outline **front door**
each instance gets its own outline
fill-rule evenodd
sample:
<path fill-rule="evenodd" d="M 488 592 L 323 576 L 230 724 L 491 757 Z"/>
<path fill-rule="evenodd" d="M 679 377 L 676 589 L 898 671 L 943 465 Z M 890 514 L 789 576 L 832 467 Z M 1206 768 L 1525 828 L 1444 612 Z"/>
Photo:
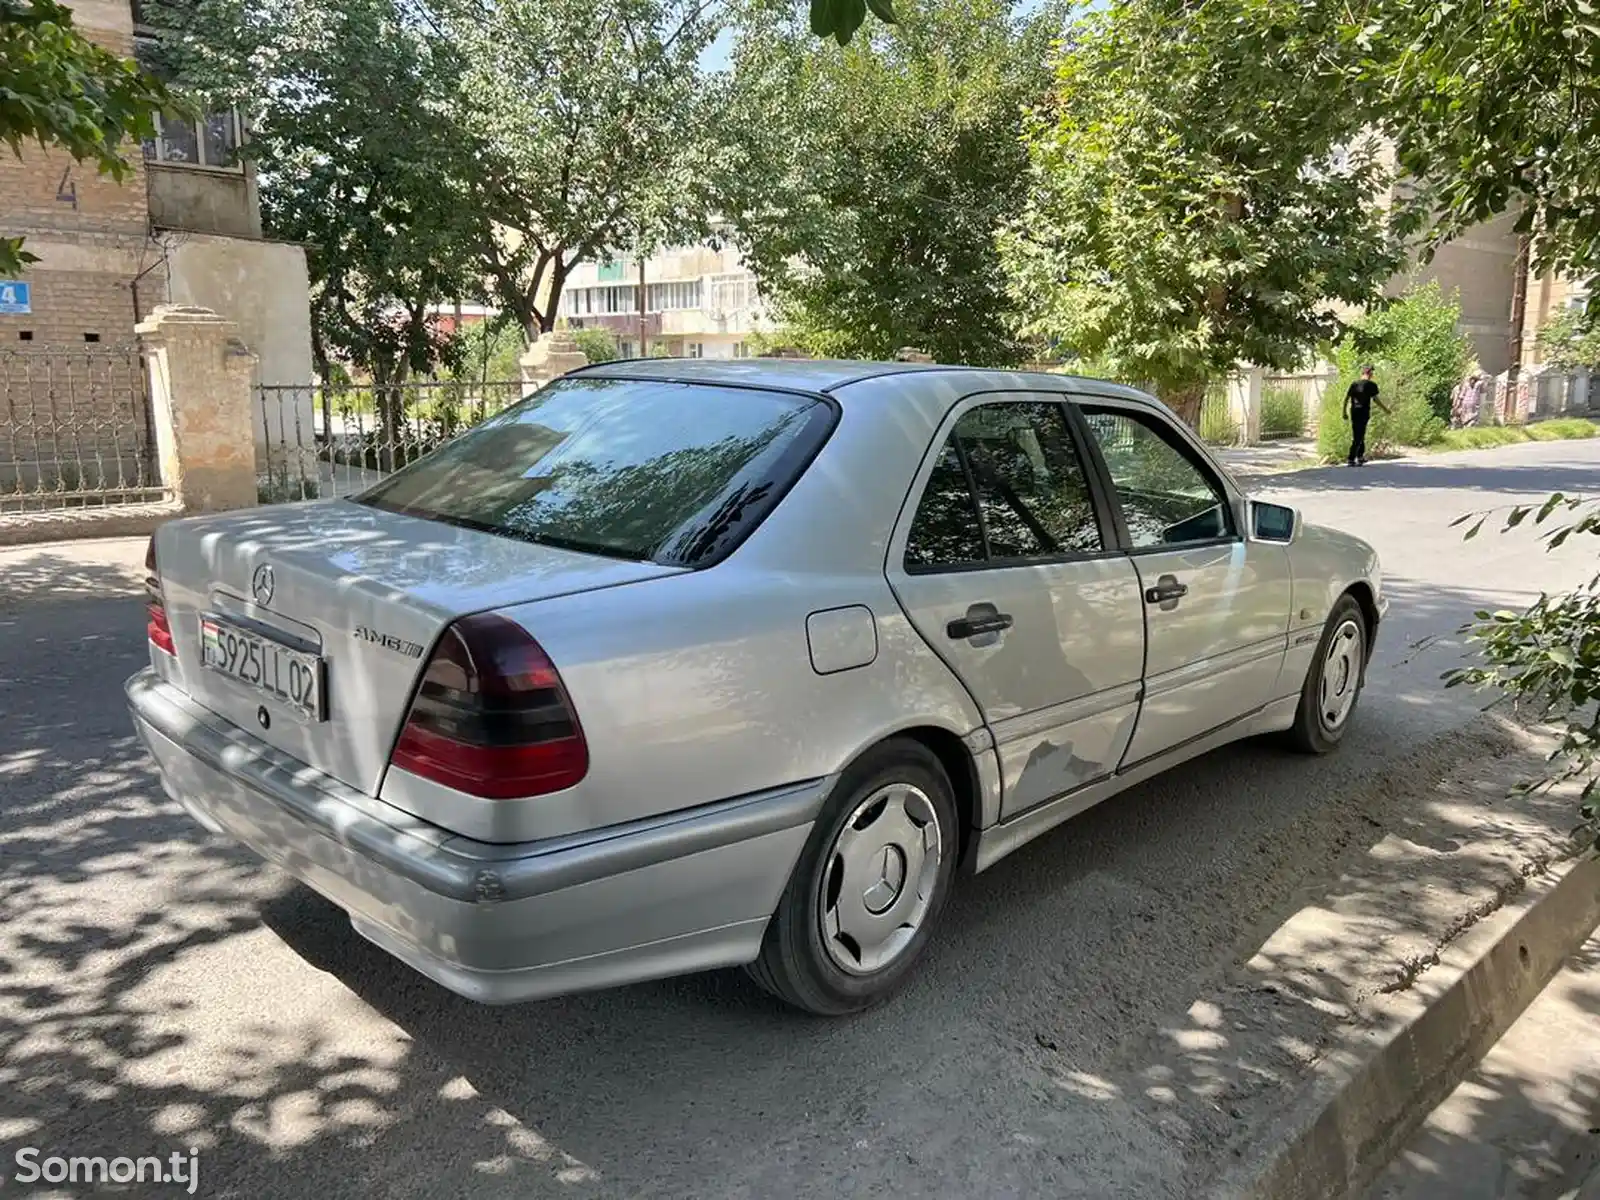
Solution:
<path fill-rule="evenodd" d="M 1285 654 L 1291 590 L 1286 548 L 1248 541 L 1240 533 L 1224 483 L 1170 420 L 1148 409 L 1106 402 L 1085 403 L 1080 407 L 1117 501 L 1124 543 L 1137 570 L 1148 642 L 1144 701 L 1124 763 L 1131 765 L 1231 723 L 1276 698 L 1273 692 Z"/>
<path fill-rule="evenodd" d="M 1138 573 L 1128 556 L 1114 551 L 1110 507 L 1094 499 L 1082 451 L 1066 418 L 1062 397 L 1043 392 L 970 397 L 953 411 L 941 432 L 938 453 L 924 467 L 912 493 L 917 496 L 891 542 L 888 579 L 913 624 L 967 687 L 981 709 L 997 744 L 1003 783 L 1002 815 L 1004 819 L 1111 773 L 1122 759 L 1135 725 L 1144 653 L 1143 615 Z"/>

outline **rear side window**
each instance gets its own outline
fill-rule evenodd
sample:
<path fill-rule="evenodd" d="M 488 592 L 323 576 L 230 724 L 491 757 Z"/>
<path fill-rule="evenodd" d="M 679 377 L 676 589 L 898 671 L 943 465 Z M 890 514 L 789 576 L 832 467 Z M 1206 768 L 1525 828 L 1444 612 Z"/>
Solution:
<path fill-rule="evenodd" d="M 925 572 L 984 563 L 1015 563 L 1096 554 L 1104 547 L 1089 485 L 1059 402 L 1009 402 L 979 406 L 960 416 L 928 481 L 909 531 L 905 559 L 907 570 Z"/>
<path fill-rule="evenodd" d="M 690 566 L 716 561 L 749 534 L 792 483 L 832 429 L 835 412 L 822 400 L 776 392 L 656 381 L 580 377 L 559 381 L 375 485 L 358 499 L 371 506 L 539 543 L 612 557 Z"/>

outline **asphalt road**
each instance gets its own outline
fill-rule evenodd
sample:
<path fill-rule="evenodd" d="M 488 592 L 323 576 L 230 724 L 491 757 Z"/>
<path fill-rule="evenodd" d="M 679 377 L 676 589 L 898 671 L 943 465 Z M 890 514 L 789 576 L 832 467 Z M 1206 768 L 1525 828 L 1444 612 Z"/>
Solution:
<path fill-rule="evenodd" d="M 1527 531 L 1463 543 L 1448 522 L 1465 511 L 1600 486 L 1600 442 L 1548 444 L 1268 479 L 1261 490 L 1303 506 L 1309 518 L 1361 532 L 1383 552 L 1393 606 L 1352 736 L 1336 756 L 1311 762 L 1259 743 L 1228 749 L 1102 806 L 960 887 L 921 972 L 891 1005 L 854 1021 L 828 1023 L 791 1016 L 733 971 L 508 1009 L 483 1009 L 446 995 L 354 936 L 338 910 L 245 855 L 205 838 L 159 791 L 127 726 L 119 684 L 145 660 L 135 546 L 0 553 L 0 1175 L 12 1175 L 15 1150 L 138 1156 L 197 1146 L 201 1196 L 553 1197 L 1158 1196 L 1180 1193 L 1185 1150 L 1114 1083 L 1162 1015 L 1182 1008 L 1357 848 L 1381 838 L 1386 806 L 1472 752 L 1473 697 L 1440 690 L 1438 673 L 1460 657 L 1452 632 L 1476 608 L 1510 605 L 1589 576 L 1592 546 L 1547 554 Z"/>

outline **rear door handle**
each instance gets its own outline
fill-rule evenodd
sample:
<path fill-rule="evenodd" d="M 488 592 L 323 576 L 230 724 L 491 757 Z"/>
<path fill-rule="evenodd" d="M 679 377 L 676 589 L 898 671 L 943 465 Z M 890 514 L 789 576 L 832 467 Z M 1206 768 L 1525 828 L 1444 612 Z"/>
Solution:
<path fill-rule="evenodd" d="M 968 639 L 992 633 L 998 633 L 1010 628 L 1014 623 L 1013 617 L 1009 614 L 995 612 L 968 616 L 952 620 L 947 624 L 947 635 L 953 639 Z"/>
<path fill-rule="evenodd" d="M 1174 605 L 1188 592 L 1188 587 L 1172 575 L 1162 575 L 1156 584 L 1145 591 L 1145 598 L 1148 603 L 1158 605 Z"/>

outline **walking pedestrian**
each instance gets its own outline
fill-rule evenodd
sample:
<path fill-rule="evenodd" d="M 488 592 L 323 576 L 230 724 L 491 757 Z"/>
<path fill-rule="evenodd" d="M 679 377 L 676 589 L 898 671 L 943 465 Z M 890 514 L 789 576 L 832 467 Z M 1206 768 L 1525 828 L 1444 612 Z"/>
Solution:
<path fill-rule="evenodd" d="M 1366 434 L 1371 415 L 1371 408 L 1374 403 L 1388 415 L 1392 412 L 1380 398 L 1378 385 L 1374 382 L 1374 367 L 1369 364 L 1362 367 L 1359 379 L 1350 385 L 1343 403 L 1343 416 L 1351 425 L 1352 439 L 1348 460 L 1349 466 L 1366 465 Z"/>
<path fill-rule="evenodd" d="M 1473 371 L 1457 389 L 1452 408 L 1452 426 L 1456 428 L 1465 428 L 1475 424 L 1481 407 L 1485 388 L 1481 372 Z"/>

